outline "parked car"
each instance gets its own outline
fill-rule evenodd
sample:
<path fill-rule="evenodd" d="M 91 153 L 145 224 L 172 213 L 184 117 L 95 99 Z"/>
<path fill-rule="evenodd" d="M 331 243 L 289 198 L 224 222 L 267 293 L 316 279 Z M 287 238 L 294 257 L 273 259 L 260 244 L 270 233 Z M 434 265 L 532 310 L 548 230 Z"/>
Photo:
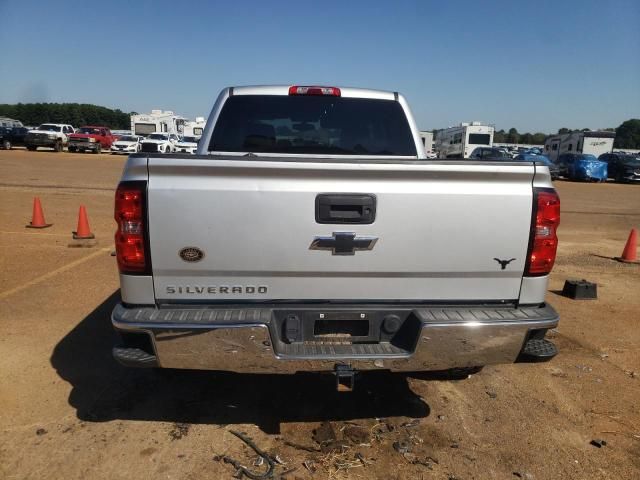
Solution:
<path fill-rule="evenodd" d="M 564 153 L 559 156 L 557 162 L 561 175 L 569 179 L 601 182 L 605 182 L 607 178 L 607 163 L 599 160 L 593 154 L 571 153 Z"/>
<path fill-rule="evenodd" d="M 110 149 L 112 154 L 127 154 L 139 152 L 141 151 L 141 142 L 143 137 L 135 135 L 125 135 L 118 138 L 112 145 Z"/>
<path fill-rule="evenodd" d="M 154 153 L 158 152 L 167 153 L 175 152 L 175 146 L 179 139 L 178 135 L 174 134 L 155 132 L 157 133 L 152 133 L 141 141 L 141 151 L 145 152 Z"/>
<path fill-rule="evenodd" d="M 0 144 L 4 150 L 9 150 L 15 146 L 25 146 L 25 139 L 26 135 L 29 131 L 29 129 L 24 127 L 0 127 Z"/>
<path fill-rule="evenodd" d="M 507 161 L 512 160 L 512 156 L 505 152 L 501 149 L 492 147 L 476 147 L 472 152 L 469 158 L 471 159 L 475 159 L 491 161 Z"/>
<path fill-rule="evenodd" d="M 609 153 L 600 155 L 598 159 L 607 163 L 608 167 L 608 178 L 612 178 L 619 182 L 640 182 L 640 154 L 635 155 L 626 153 Z"/>
<path fill-rule="evenodd" d="M 68 152 L 79 152 L 90 151 L 94 153 L 101 153 L 102 149 L 109 149 L 117 137 L 112 134 L 109 128 L 102 126 L 83 126 L 74 133 L 69 136 Z"/>
<path fill-rule="evenodd" d="M 175 151 L 179 153 L 188 153 L 192 154 L 196 153 L 197 148 L 199 139 L 194 136 L 184 136 L 176 143 L 175 147 Z"/>
<path fill-rule="evenodd" d="M 486 364 L 549 361 L 558 350 L 544 335 L 558 324 L 558 315 L 544 298 L 556 254 L 560 201 L 544 168 L 523 162 L 426 161 L 421 139 L 406 102 L 401 94 L 368 89 L 286 85 L 224 88 L 214 105 L 194 161 L 186 161 L 183 155 L 162 154 L 130 155 L 115 195 L 115 245 L 122 299 L 112 311 L 111 322 L 122 335 L 112 354 L 125 366 L 222 370 L 249 373 L 333 372 L 341 389 L 350 389 L 358 370 L 422 371 L 479 367 Z"/>
<path fill-rule="evenodd" d="M 558 179 L 560 175 L 560 170 L 558 166 L 550 160 L 547 156 L 543 155 L 531 154 L 519 154 L 513 159 L 516 161 L 540 162 L 547 166 L 548 166 L 552 181 Z"/>
<path fill-rule="evenodd" d="M 48 123 L 41 125 L 35 129 L 28 132 L 25 137 L 25 144 L 28 150 L 35 151 L 39 147 L 53 148 L 57 152 L 61 152 L 68 143 L 68 137 L 75 132 L 74 126 L 66 124 L 58 124 Z"/>
<path fill-rule="evenodd" d="M 526 149 L 522 152 L 520 153 L 524 154 L 541 155 L 543 154 L 542 150 L 536 147 L 534 147 Z"/>

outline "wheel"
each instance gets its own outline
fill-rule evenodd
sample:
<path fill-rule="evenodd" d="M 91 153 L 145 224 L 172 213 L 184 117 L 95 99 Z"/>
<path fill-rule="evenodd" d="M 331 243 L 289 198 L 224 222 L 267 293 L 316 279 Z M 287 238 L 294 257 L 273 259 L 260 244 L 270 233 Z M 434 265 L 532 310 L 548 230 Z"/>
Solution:
<path fill-rule="evenodd" d="M 35 151 L 37 150 L 37 146 L 27 145 L 27 150 L 30 151 Z"/>
<path fill-rule="evenodd" d="M 62 152 L 63 150 L 63 145 L 61 141 L 57 141 L 54 147 L 54 151 L 57 152 Z"/>
<path fill-rule="evenodd" d="M 167 146 L 166 145 L 164 153 L 166 154 L 170 153 L 170 148 L 171 147 Z"/>
<path fill-rule="evenodd" d="M 141 148 L 141 144 L 138 144 L 136 148 L 136 152 L 141 152 L 142 146 Z"/>
<path fill-rule="evenodd" d="M 4 140 L 3 143 L 3 148 L 6 150 L 10 150 L 11 148 L 11 142 L 8 140 Z"/>
<path fill-rule="evenodd" d="M 76 147 L 69 146 L 68 149 L 69 152 L 72 153 L 73 153 L 77 151 Z"/>
<path fill-rule="evenodd" d="M 102 149 L 101 144 L 98 144 L 96 147 L 96 149 L 94 151 L 95 154 L 99 154 L 102 153 Z"/>

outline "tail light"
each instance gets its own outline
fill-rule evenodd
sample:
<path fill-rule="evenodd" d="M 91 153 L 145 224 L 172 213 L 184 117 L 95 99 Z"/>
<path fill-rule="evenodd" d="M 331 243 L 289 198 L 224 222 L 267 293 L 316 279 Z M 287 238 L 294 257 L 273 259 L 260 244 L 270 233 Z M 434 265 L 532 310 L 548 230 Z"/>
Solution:
<path fill-rule="evenodd" d="M 308 86 L 291 86 L 289 89 L 289 95 L 302 95 L 325 96 L 341 96 L 341 92 L 339 88 L 335 87 Z"/>
<path fill-rule="evenodd" d="M 120 183 L 117 189 L 115 199 L 115 219 L 117 223 L 117 231 L 115 235 L 116 256 L 120 273 L 127 274 L 150 274 L 150 263 L 148 255 L 148 244 L 146 236 L 146 182 L 128 181 Z"/>
<path fill-rule="evenodd" d="M 560 198 L 554 189 L 544 188 L 535 188 L 533 205 L 532 222 L 528 255 L 525 271 L 525 276 L 541 276 L 550 273 L 555 261 L 558 242 L 557 231 L 560 221 Z"/>

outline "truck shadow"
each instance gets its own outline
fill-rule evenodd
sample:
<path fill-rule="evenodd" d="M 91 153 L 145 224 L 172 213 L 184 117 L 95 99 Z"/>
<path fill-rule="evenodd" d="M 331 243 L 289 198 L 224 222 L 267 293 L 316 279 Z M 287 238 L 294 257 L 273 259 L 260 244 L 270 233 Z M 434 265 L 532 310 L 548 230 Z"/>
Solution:
<path fill-rule="evenodd" d="M 110 324 L 110 312 L 121 297 L 117 290 L 84 319 L 56 345 L 50 360 L 60 377 L 72 385 L 69 402 L 76 410 L 78 418 L 86 421 L 133 420 L 217 424 L 254 424 L 267 433 L 280 433 L 280 423 L 293 422 L 314 422 L 399 417 L 423 418 L 429 415 L 430 407 L 410 389 L 405 376 L 386 372 L 370 372 L 359 375 L 354 392 L 338 393 L 335 387 L 335 376 L 326 374 L 254 375 L 204 371 L 127 369 L 116 363 L 111 356 L 111 348 L 118 339 Z"/>

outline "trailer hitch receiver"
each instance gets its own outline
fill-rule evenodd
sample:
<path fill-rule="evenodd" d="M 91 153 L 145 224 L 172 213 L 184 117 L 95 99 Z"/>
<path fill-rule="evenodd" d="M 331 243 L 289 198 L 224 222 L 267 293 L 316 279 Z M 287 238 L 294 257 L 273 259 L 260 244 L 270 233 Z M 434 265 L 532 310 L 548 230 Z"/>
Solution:
<path fill-rule="evenodd" d="M 355 385 L 355 379 L 357 372 L 350 365 L 340 364 L 335 365 L 336 385 L 337 391 L 342 392 L 353 392 Z"/>

